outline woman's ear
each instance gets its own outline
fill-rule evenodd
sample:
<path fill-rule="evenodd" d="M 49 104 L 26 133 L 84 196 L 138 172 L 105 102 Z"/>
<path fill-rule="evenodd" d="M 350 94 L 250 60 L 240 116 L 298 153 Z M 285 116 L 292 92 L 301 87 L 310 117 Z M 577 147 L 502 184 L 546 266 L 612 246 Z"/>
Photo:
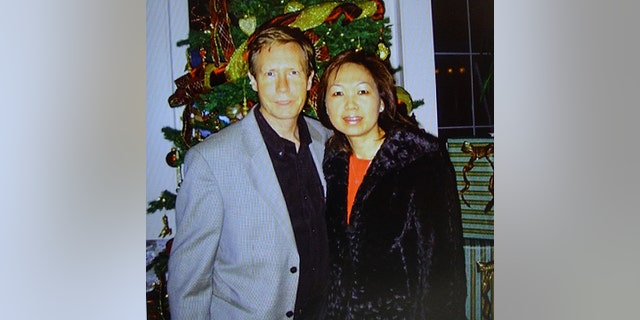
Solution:
<path fill-rule="evenodd" d="M 380 103 L 379 113 L 383 112 L 385 108 L 384 102 L 381 98 Z"/>
<path fill-rule="evenodd" d="M 250 72 L 247 73 L 250 83 L 252 89 L 257 92 L 258 91 L 257 84 L 255 77 Z"/>

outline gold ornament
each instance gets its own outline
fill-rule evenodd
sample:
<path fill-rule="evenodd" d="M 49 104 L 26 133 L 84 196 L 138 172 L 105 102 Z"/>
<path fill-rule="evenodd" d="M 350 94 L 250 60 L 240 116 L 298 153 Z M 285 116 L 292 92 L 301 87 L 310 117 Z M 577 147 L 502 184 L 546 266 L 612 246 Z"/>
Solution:
<path fill-rule="evenodd" d="M 361 51 L 363 49 L 360 41 L 360 37 L 358 35 L 358 42 L 356 47 L 355 50 L 357 52 Z M 352 40 L 353 42 L 353 39 Z"/>
<path fill-rule="evenodd" d="M 411 114 L 411 113 L 413 109 L 412 99 L 410 95 L 404 88 L 400 86 L 396 86 L 396 92 L 398 100 L 398 104 L 403 103 L 406 105 L 407 109 L 407 114 Z"/>
<path fill-rule="evenodd" d="M 384 38 L 383 28 L 379 28 L 379 39 L 376 52 L 380 60 L 384 61 L 389 57 L 390 53 L 390 52 L 389 48 L 385 45 Z"/>
<path fill-rule="evenodd" d="M 287 4 L 284 9 L 284 14 L 297 11 L 304 9 L 304 5 L 296 1 L 292 1 L 288 3 Z"/>
<path fill-rule="evenodd" d="M 246 90 L 244 86 L 243 89 L 243 101 L 240 112 L 241 112 L 242 117 L 246 116 L 248 113 L 250 109 L 250 107 L 249 107 L 246 95 Z"/>
<path fill-rule="evenodd" d="M 242 31 L 247 35 L 250 36 L 255 31 L 257 22 L 256 23 L 256 18 L 255 16 L 247 17 L 245 14 L 245 18 L 239 19 L 239 26 Z"/>
<path fill-rule="evenodd" d="M 163 224 L 163 228 L 158 236 L 163 238 L 165 237 L 172 234 L 172 230 L 169 226 L 168 221 L 168 217 L 165 215 L 163 215 L 162 220 Z"/>
<path fill-rule="evenodd" d="M 242 117 L 241 111 L 242 107 L 240 104 L 234 104 L 236 105 L 226 107 L 225 113 L 228 118 L 232 121 L 239 119 L 243 118 Z"/>
<path fill-rule="evenodd" d="M 381 43 L 378 43 L 377 53 L 380 59 L 384 61 L 385 60 L 389 57 L 390 53 L 390 51 L 383 42 L 379 42 Z"/>

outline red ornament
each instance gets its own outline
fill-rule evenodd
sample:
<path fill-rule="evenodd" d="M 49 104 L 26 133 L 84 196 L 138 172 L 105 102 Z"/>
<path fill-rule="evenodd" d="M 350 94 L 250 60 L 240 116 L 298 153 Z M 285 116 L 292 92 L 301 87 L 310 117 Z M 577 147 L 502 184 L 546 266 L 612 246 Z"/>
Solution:
<path fill-rule="evenodd" d="M 172 167 L 177 167 L 178 157 L 178 153 L 176 149 L 174 148 L 172 148 L 170 152 L 167 154 L 166 159 L 167 164 Z"/>

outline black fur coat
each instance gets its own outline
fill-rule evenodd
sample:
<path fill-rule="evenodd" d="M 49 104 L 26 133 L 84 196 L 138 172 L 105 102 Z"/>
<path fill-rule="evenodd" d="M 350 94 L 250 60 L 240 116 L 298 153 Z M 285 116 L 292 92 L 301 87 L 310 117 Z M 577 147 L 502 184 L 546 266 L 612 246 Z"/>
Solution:
<path fill-rule="evenodd" d="M 397 130 L 387 133 L 387 137 L 371 163 L 354 201 L 350 225 L 346 226 L 346 210 L 349 155 L 343 152 L 336 153 L 327 148 L 323 165 L 327 184 L 327 217 L 331 256 L 331 277 L 327 319 L 465 319 L 466 280 L 463 247 L 461 215 L 454 170 L 446 149 L 440 146 L 437 138 L 420 130 Z"/>

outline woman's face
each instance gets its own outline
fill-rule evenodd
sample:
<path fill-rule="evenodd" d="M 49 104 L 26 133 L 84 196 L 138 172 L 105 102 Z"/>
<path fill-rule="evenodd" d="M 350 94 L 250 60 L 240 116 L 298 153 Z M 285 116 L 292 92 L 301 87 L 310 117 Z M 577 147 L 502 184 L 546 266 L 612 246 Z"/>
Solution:
<path fill-rule="evenodd" d="M 335 72 L 329 75 L 325 100 L 328 115 L 333 126 L 347 137 L 351 143 L 369 139 L 378 140 L 382 135 L 382 131 L 378 125 L 378 116 L 384 106 L 373 78 L 367 69 L 357 63 L 345 63 Z"/>

